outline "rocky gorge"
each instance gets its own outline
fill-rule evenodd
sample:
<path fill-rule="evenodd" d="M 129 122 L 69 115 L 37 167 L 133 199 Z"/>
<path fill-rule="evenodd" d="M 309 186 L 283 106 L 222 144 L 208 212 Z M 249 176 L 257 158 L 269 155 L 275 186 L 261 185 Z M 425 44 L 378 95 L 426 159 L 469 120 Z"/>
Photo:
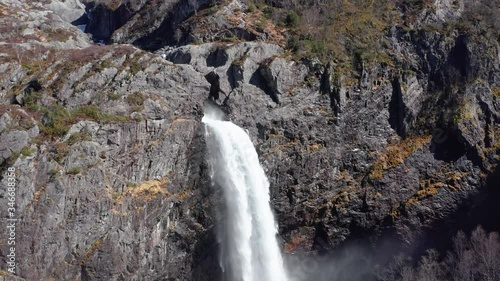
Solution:
<path fill-rule="evenodd" d="M 252 10 L 249 3 L 237 1 L 137 0 L 124 1 L 60 0 L 33 1 L 5 0 L 0 1 L 0 156 L 3 186 L 7 186 L 6 169 L 15 167 L 17 183 L 16 206 L 18 220 L 16 230 L 17 276 L 26 280 L 221 280 L 214 228 L 220 218 L 216 212 L 222 191 L 209 183 L 204 130 L 201 118 L 212 84 L 204 77 L 211 72 L 218 73 L 223 94 L 217 102 L 232 122 L 248 130 L 270 182 L 272 205 L 278 223 L 280 244 L 289 263 L 305 260 L 318 261 L 353 248 L 360 254 L 352 258 L 358 272 L 340 280 L 371 280 L 370 267 L 388 262 L 394 253 L 404 251 L 417 256 L 430 247 L 446 250 L 451 236 L 461 229 L 468 231 L 479 224 L 491 231 L 500 231 L 499 215 L 500 159 L 500 51 L 498 43 L 498 20 L 491 23 L 481 17 L 465 32 L 452 23 L 465 22 L 464 1 L 437 0 L 420 10 L 410 25 L 394 24 L 383 30 L 383 40 L 389 56 L 366 57 L 354 51 L 348 58 L 350 68 L 334 55 L 327 59 L 320 56 L 297 57 L 289 43 L 291 27 L 263 17 L 267 8 Z M 295 267 L 297 280 L 314 280 L 317 270 L 307 265 Z M 1 259 L 7 261 L 7 234 L 1 234 Z M 0 279 L 9 280 L 6 266 L 3 261 Z M 0 189 L 0 200 L 6 201 L 6 189 Z M 1 203 L 1 213 L 6 215 L 8 206 Z M 278 4 L 269 3 L 268 7 L 280 8 Z"/>

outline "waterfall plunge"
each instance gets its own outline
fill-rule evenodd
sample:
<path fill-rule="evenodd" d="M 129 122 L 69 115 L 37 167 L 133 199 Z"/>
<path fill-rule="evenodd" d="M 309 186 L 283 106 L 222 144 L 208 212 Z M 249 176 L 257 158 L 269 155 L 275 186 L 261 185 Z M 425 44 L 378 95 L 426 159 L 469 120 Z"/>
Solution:
<path fill-rule="evenodd" d="M 287 281 L 281 253 L 276 240 L 277 228 L 269 203 L 269 182 L 259 162 L 258 156 L 250 138 L 243 129 L 228 121 L 221 121 L 220 115 L 216 112 L 207 112 L 202 120 L 206 127 L 207 141 L 211 170 L 211 182 L 223 189 L 225 204 L 225 215 L 227 219 L 224 226 L 220 227 L 219 236 L 222 248 L 222 265 L 224 273 L 228 281 Z"/>

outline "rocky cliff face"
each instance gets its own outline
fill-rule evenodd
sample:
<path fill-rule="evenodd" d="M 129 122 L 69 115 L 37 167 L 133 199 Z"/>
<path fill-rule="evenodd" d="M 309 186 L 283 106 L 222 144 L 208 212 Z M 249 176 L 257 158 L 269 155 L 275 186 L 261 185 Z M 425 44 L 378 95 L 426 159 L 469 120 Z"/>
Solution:
<path fill-rule="evenodd" d="M 245 6 L 237 1 L 222 3 L 214 10 L 211 1 L 165 1 L 157 7 L 145 0 L 106 4 L 84 3 L 92 15 L 88 28 L 95 38 L 121 44 L 94 46 L 89 36 L 70 24 L 86 11 L 79 2 L 62 2 L 38 3 L 10 1 L 0 6 L 1 19 L 9 28 L 2 29 L 1 62 L 0 151 L 2 170 L 15 166 L 17 178 L 17 235 L 18 275 L 28 280 L 210 280 L 218 280 L 217 244 L 213 231 L 219 217 L 215 215 L 220 191 L 208 182 L 203 128 L 200 121 L 211 84 L 203 77 L 212 70 L 220 76 L 221 106 L 233 122 L 249 130 L 271 183 L 272 205 L 278 219 L 283 250 L 292 257 L 317 255 L 357 238 L 369 238 L 376 243 L 386 233 L 412 250 L 429 242 L 420 238 L 430 234 L 438 242 L 457 229 L 479 222 L 493 226 L 496 219 L 474 218 L 495 203 L 498 180 L 500 82 L 498 41 L 489 36 L 419 28 L 408 30 L 395 26 L 386 34 L 396 63 L 381 62 L 361 63 L 355 80 L 333 61 L 294 60 L 283 46 L 283 35 L 270 25 L 255 30 L 251 16 L 241 13 Z M 461 10 L 439 0 L 435 12 L 422 15 L 421 23 L 441 21 L 460 16 Z M 232 38 L 244 39 L 237 42 L 208 42 Z M 61 17 L 65 10 L 75 11 L 75 17 Z M 136 47 L 158 50 L 153 54 Z M 206 43 L 177 45 L 202 40 Z M 7 258 L 2 247 L 2 260 Z"/>

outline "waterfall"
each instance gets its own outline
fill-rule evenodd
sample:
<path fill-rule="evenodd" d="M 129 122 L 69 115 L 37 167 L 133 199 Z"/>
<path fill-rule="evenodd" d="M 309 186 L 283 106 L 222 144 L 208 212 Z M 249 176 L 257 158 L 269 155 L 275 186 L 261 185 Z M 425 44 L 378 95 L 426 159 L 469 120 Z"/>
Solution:
<path fill-rule="evenodd" d="M 202 121 L 205 123 L 212 183 L 223 189 L 225 203 L 223 211 L 226 219 L 218 231 L 222 249 L 221 265 L 225 276 L 228 281 L 287 281 L 281 253 L 276 240 L 277 228 L 272 211 L 270 207 L 269 182 L 259 162 L 258 156 L 250 138 L 243 129 L 228 121 L 221 121 L 220 114 L 212 112 L 206 112 Z"/>

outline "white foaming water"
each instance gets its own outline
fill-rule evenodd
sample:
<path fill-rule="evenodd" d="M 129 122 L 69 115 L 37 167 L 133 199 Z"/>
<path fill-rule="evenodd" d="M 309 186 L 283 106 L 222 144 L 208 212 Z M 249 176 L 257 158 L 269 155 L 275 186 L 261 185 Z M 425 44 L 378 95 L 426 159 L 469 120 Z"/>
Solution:
<path fill-rule="evenodd" d="M 259 162 L 258 156 L 250 138 L 243 129 L 230 122 L 220 121 L 220 117 L 213 114 L 206 114 L 202 121 L 206 124 L 207 143 L 210 155 L 211 175 L 212 183 L 222 188 L 225 198 L 225 215 L 227 219 L 224 226 L 219 228 L 219 238 L 222 245 L 222 267 L 226 278 L 230 281 L 288 281 L 284 267 L 282 256 L 276 240 L 277 228 L 269 202 L 269 182 Z"/>

